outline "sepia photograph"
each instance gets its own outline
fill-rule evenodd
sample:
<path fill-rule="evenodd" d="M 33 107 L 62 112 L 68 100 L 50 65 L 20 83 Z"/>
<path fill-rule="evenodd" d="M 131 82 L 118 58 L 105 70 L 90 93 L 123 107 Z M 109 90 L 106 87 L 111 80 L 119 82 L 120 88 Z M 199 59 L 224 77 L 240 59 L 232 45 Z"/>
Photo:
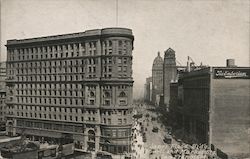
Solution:
<path fill-rule="evenodd" d="M 250 159 L 250 0 L 0 0 L 0 159 Z"/>

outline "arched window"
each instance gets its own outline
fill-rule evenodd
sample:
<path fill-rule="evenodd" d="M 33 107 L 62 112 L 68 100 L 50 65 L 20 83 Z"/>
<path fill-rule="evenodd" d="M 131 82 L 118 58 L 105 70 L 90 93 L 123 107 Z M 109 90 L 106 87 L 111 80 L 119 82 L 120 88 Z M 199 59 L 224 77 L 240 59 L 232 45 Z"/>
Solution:
<path fill-rule="evenodd" d="M 88 137 L 89 141 L 95 141 L 95 132 L 93 130 L 89 130 L 88 133 Z"/>
<path fill-rule="evenodd" d="M 94 92 L 91 91 L 90 93 L 90 97 L 94 97 L 95 96 Z"/>
<path fill-rule="evenodd" d="M 106 98 L 110 98 L 110 96 L 111 96 L 109 92 L 105 92 L 104 95 Z"/>
<path fill-rule="evenodd" d="M 125 92 L 122 91 L 119 95 L 119 97 L 126 97 L 126 96 Z"/>

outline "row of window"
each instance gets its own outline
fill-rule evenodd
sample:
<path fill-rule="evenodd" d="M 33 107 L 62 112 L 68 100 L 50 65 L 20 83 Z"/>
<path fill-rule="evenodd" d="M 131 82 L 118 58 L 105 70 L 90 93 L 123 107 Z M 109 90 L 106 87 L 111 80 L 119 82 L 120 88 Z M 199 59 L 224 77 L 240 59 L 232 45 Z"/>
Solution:
<path fill-rule="evenodd" d="M 33 89 L 34 90 L 28 89 L 30 90 L 17 90 L 17 95 L 29 95 L 33 96 L 31 95 L 45 96 L 49 95 L 50 96 L 63 96 L 76 97 L 80 96 L 78 97 L 84 97 L 85 92 L 83 91 L 68 91 L 70 90 L 61 91 L 53 90 L 55 91 L 50 90 L 44 91 L 40 89 L 41 90 Z"/>
<path fill-rule="evenodd" d="M 16 105 L 18 106 L 15 106 L 17 110 L 34 111 L 44 111 L 60 113 L 71 113 L 86 114 L 93 115 L 98 113 L 98 111 L 96 110 L 80 108 L 72 108 L 54 107 L 36 106 Z M 132 114 L 132 111 L 130 110 L 102 110 L 100 114 L 106 116 L 118 115 L 120 116 L 125 115 Z"/>
<path fill-rule="evenodd" d="M 68 98 L 70 99 L 65 98 L 61 99 L 63 98 L 41 98 L 25 97 L 17 97 L 17 103 L 21 103 L 38 104 L 44 104 L 65 105 L 69 104 L 72 105 L 94 105 L 95 103 L 95 101 L 94 100 L 90 100 L 89 103 L 86 104 L 84 100 L 85 99 L 80 99 Z"/>
<path fill-rule="evenodd" d="M 95 100 L 93 99 L 88 100 L 87 104 L 84 99 L 70 98 L 44 98 L 26 97 L 17 97 L 17 103 L 21 103 L 36 104 L 46 104 L 63 105 L 67 105 L 67 104 L 79 106 L 90 105 L 95 105 Z M 127 104 L 127 100 L 123 98 L 124 99 L 119 99 L 118 104 L 121 106 L 126 106 Z M 110 106 L 111 104 L 111 100 L 109 99 L 105 99 L 103 105 L 106 106 Z M 13 102 L 13 98 L 10 98 L 9 102 Z"/>
<path fill-rule="evenodd" d="M 86 73 L 84 72 L 92 73 L 96 73 L 96 66 L 94 65 L 95 66 L 83 67 L 62 67 L 38 68 L 32 67 L 28 69 L 29 68 L 23 69 L 19 68 L 18 70 L 17 68 L 17 75 L 34 74 L 62 74 L 62 75 L 66 73 Z M 103 66 L 102 68 L 103 72 L 112 72 L 112 66 Z M 127 72 L 127 65 L 118 65 L 118 71 L 122 71 L 122 68 L 124 72 Z"/>
<path fill-rule="evenodd" d="M 78 83 L 76 84 L 69 83 L 61 84 L 63 83 L 51 84 L 46 84 L 38 83 L 40 84 L 34 83 L 32 84 L 16 84 L 17 88 L 24 89 L 33 89 L 31 88 L 40 89 L 71 89 L 85 89 L 89 88 L 89 90 L 95 90 L 96 88 L 96 86 L 89 86 L 91 85 L 86 86 L 83 84 Z M 128 88 L 128 86 L 126 85 L 110 86 L 112 85 L 105 85 L 100 87 L 104 90 L 112 90 L 113 87 L 120 89 L 118 90 L 123 89 L 123 90 Z M 12 89 L 11 87 L 10 90 Z"/>
<path fill-rule="evenodd" d="M 97 110 L 86 109 L 82 108 L 68 108 L 58 107 L 54 107 L 38 106 L 31 106 L 21 105 L 17 105 L 16 108 L 17 110 L 34 111 L 46 111 L 50 112 L 65 113 L 73 113 L 84 114 L 89 113 L 87 114 L 93 115 L 98 113 Z"/>
<path fill-rule="evenodd" d="M 117 124 L 120 124 L 118 125 L 123 124 L 127 124 L 127 119 L 125 118 L 121 119 L 123 118 L 118 118 Z M 105 119 L 107 118 L 103 118 L 102 123 L 107 124 L 111 124 L 111 119 L 109 118 Z"/>
<path fill-rule="evenodd" d="M 83 54 L 95 55 L 96 53 L 96 43 L 94 42 L 89 42 L 91 43 L 86 43 L 86 48 L 88 49 L 85 49 L 85 43 L 84 45 L 82 44 L 75 45 L 71 44 L 67 45 L 51 46 L 41 47 L 25 48 L 17 49 L 8 49 L 8 53 L 10 54 L 9 59 L 9 60 L 20 60 L 39 59 L 48 58 L 67 57 L 72 56 L 70 57 L 79 56 L 79 53 Z M 14 59 L 14 55 L 17 55 L 18 59 Z"/>
<path fill-rule="evenodd" d="M 26 127 L 35 128 L 44 129 L 55 130 L 71 132 L 84 133 L 84 128 L 81 126 L 77 126 L 61 124 L 55 124 L 47 123 L 35 122 L 29 121 L 17 120 L 17 126 L 22 127 Z"/>
<path fill-rule="evenodd" d="M 46 119 L 61 120 L 69 121 L 84 122 L 84 121 L 87 122 L 96 122 L 96 118 L 94 117 L 89 117 L 85 119 L 82 115 L 81 117 L 78 116 L 67 115 L 57 114 L 59 115 L 55 114 L 49 114 L 35 113 L 21 112 L 17 112 L 17 117 L 21 117 L 36 118 Z"/>
<path fill-rule="evenodd" d="M 31 89 L 31 88 L 29 89 L 24 89 L 26 90 L 21 89 L 17 89 L 17 95 L 21 95 L 23 96 L 27 95 L 44 96 L 66 96 L 75 97 L 79 96 L 80 97 L 84 97 L 85 92 L 84 90 L 80 91 L 77 91 L 75 88 L 75 91 L 72 91 L 72 89 L 64 89 L 64 91 L 60 90 L 58 90 L 52 89 L 54 90 L 49 89 L 45 90 L 46 89 L 35 89 L 37 88 Z M 109 98 L 111 97 L 111 93 L 108 91 L 104 91 L 103 93 L 105 98 Z M 125 92 L 123 90 L 121 93 L 120 91 L 119 97 L 125 97 L 127 96 Z M 89 93 L 90 97 L 95 97 L 95 96 L 94 92 L 90 91 Z M 13 95 L 13 91 L 11 89 L 10 94 Z"/>
<path fill-rule="evenodd" d="M 18 68 L 23 69 L 28 68 L 53 67 L 69 67 L 90 65 L 94 65 L 98 64 L 98 62 L 99 58 L 89 58 L 85 59 L 77 59 L 71 60 L 73 59 L 67 60 L 60 60 L 44 61 L 26 62 L 15 63 L 11 63 L 7 64 L 7 68 Z M 117 60 L 118 65 L 119 64 L 127 64 L 128 62 L 128 61 L 127 57 L 103 57 L 102 59 L 102 63 L 105 64 L 115 64 Z"/>
<path fill-rule="evenodd" d="M 61 57 L 59 58 L 66 57 L 77 57 L 83 55 L 96 55 L 97 51 L 96 42 L 91 42 L 84 44 L 83 43 L 52 46 L 47 46 L 28 48 L 14 49 L 8 48 L 8 60 L 20 60 L 39 59 L 56 58 Z M 112 41 L 102 42 L 102 46 L 103 54 L 105 55 L 112 54 L 113 48 Z M 128 48 L 126 47 L 131 47 L 129 42 L 122 42 L 122 44 L 121 45 L 119 40 L 118 50 L 118 54 L 127 54 Z M 16 55 L 17 59 L 14 59 Z"/>
<path fill-rule="evenodd" d="M 42 81 L 77 81 L 87 79 L 97 78 L 96 74 L 94 74 L 92 73 L 87 75 L 83 74 L 79 75 L 75 74 L 66 76 L 62 75 L 56 76 L 58 75 L 46 75 L 34 76 L 31 75 L 27 76 L 17 76 L 17 78 L 13 77 L 9 77 L 6 79 L 10 80 L 25 81 L 39 82 Z M 114 77 L 112 73 L 109 72 L 102 75 L 102 78 L 110 78 Z M 127 77 L 127 73 L 123 73 L 125 74 L 120 74 L 116 77 L 123 77 L 123 78 Z"/>
<path fill-rule="evenodd" d="M 103 136 L 112 137 L 126 137 L 131 135 L 131 130 L 127 129 L 104 129 L 101 131 L 101 135 Z"/>

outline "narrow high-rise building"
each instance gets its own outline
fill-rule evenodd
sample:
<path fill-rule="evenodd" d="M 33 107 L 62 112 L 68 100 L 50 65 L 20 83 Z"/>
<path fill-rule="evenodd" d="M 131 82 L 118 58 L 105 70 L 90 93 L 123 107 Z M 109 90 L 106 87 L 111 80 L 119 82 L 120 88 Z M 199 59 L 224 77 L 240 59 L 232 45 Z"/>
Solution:
<path fill-rule="evenodd" d="M 57 143 L 63 138 L 67 137 L 73 140 L 77 148 L 93 151 L 101 150 L 110 152 L 114 154 L 121 154 L 125 152 L 129 152 L 131 148 L 132 102 L 133 79 L 132 76 L 132 54 L 134 37 L 131 29 L 121 28 L 105 28 L 70 34 L 15 40 L 7 40 L 7 105 L 8 109 L 7 120 L 7 133 L 11 136 L 24 134 L 32 140 L 45 140 Z"/>
<path fill-rule="evenodd" d="M 5 130 L 5 126 L 6 122 L 5 117 L 6 110 L 6 106 L 5 102 L 6 96 L 5 81 L 6 77 L 6 63 L 4 62 L 0 62 L 0 131 L 1 131 Z"/>
<path fill-rule="evenodd" d="M 153 86 L 152 91 L 152 103 L 157 104 L 155 105 L 159 105 L 160 99 L 160 97 L 163 93 L 163 60 L 161 56 L 160 57 L 160 52 L 158 52 L 158 55 L 154 60 L 152 68 L 152 88 Z"/>
<path fill-rule="evenodd" d="M 168 107 L 167 108 L 168 111 L 170 96 L 170 83 L 176 81 L 177 75 L 177 69 L 176 64 L 175 51 L 172 49 L 170 48 L 165 51 L 164 60 L 163 73 L 164 75 L 163 80 L 164 78 L 163 83 L 164 100 L 164 104 Z"/>
<path fill-rule="evenodd" d="M 144 93 L 145 97 L 144 95 L 144 101 L 148 103 L 151 103 L 152 101 L 152 77 L 148 77 L 147 79 L 146 77 L 145 90 L 144 88 Z"/>

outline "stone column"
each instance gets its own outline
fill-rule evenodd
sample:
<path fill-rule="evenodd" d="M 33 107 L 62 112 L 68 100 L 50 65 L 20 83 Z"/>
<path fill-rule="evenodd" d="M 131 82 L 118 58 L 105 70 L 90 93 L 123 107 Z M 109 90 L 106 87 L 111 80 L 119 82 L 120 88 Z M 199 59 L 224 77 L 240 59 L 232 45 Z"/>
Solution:
<path fill-rule="evenodd" d="M 117 86 L 113 85 L 115 86 L 112 86 L 112 95 L 111 100 L 112 98 L 112 104 L 110 104 L 116 106 L 117 102 L 117 97 L 116 92 Z"/>
<path fill-rule="evenodd" d="M 84 125 L 84 143 L 83 141 L 84 145 L 83 149 L 86 151 L 87 151 L 88 145 L 88 129 L 86 129 L 86 125 Z"/>
<path fill-rule="evenodd" d="M 85 86 L 85 90 L 84 88 L 85 92 L 85 95 L 84 93 L 85 97 L 85 104 L 89 104 L 88 99 L 89 101 L 88 92 L 88 88 L 89 90 L 88 86 Z"/>
<path fill-rule="evenodd" d="M 101 102 L 100 101 L 100 97 L 101 95 L 100 90 L 100 86 L 99 83 L 96 87 L 96 96 L 95 94 L 96 106 L 98 106 L 99 107 Z"/>
<path fill-rule="evenodd" d="M 97 126 L 96 124 L 95 128 L 96 132 L 95 130 L 95 151 L 99 151 L 100 145 L 100 137 L 101 133 L 100 130 L 100 126 Z"/>

